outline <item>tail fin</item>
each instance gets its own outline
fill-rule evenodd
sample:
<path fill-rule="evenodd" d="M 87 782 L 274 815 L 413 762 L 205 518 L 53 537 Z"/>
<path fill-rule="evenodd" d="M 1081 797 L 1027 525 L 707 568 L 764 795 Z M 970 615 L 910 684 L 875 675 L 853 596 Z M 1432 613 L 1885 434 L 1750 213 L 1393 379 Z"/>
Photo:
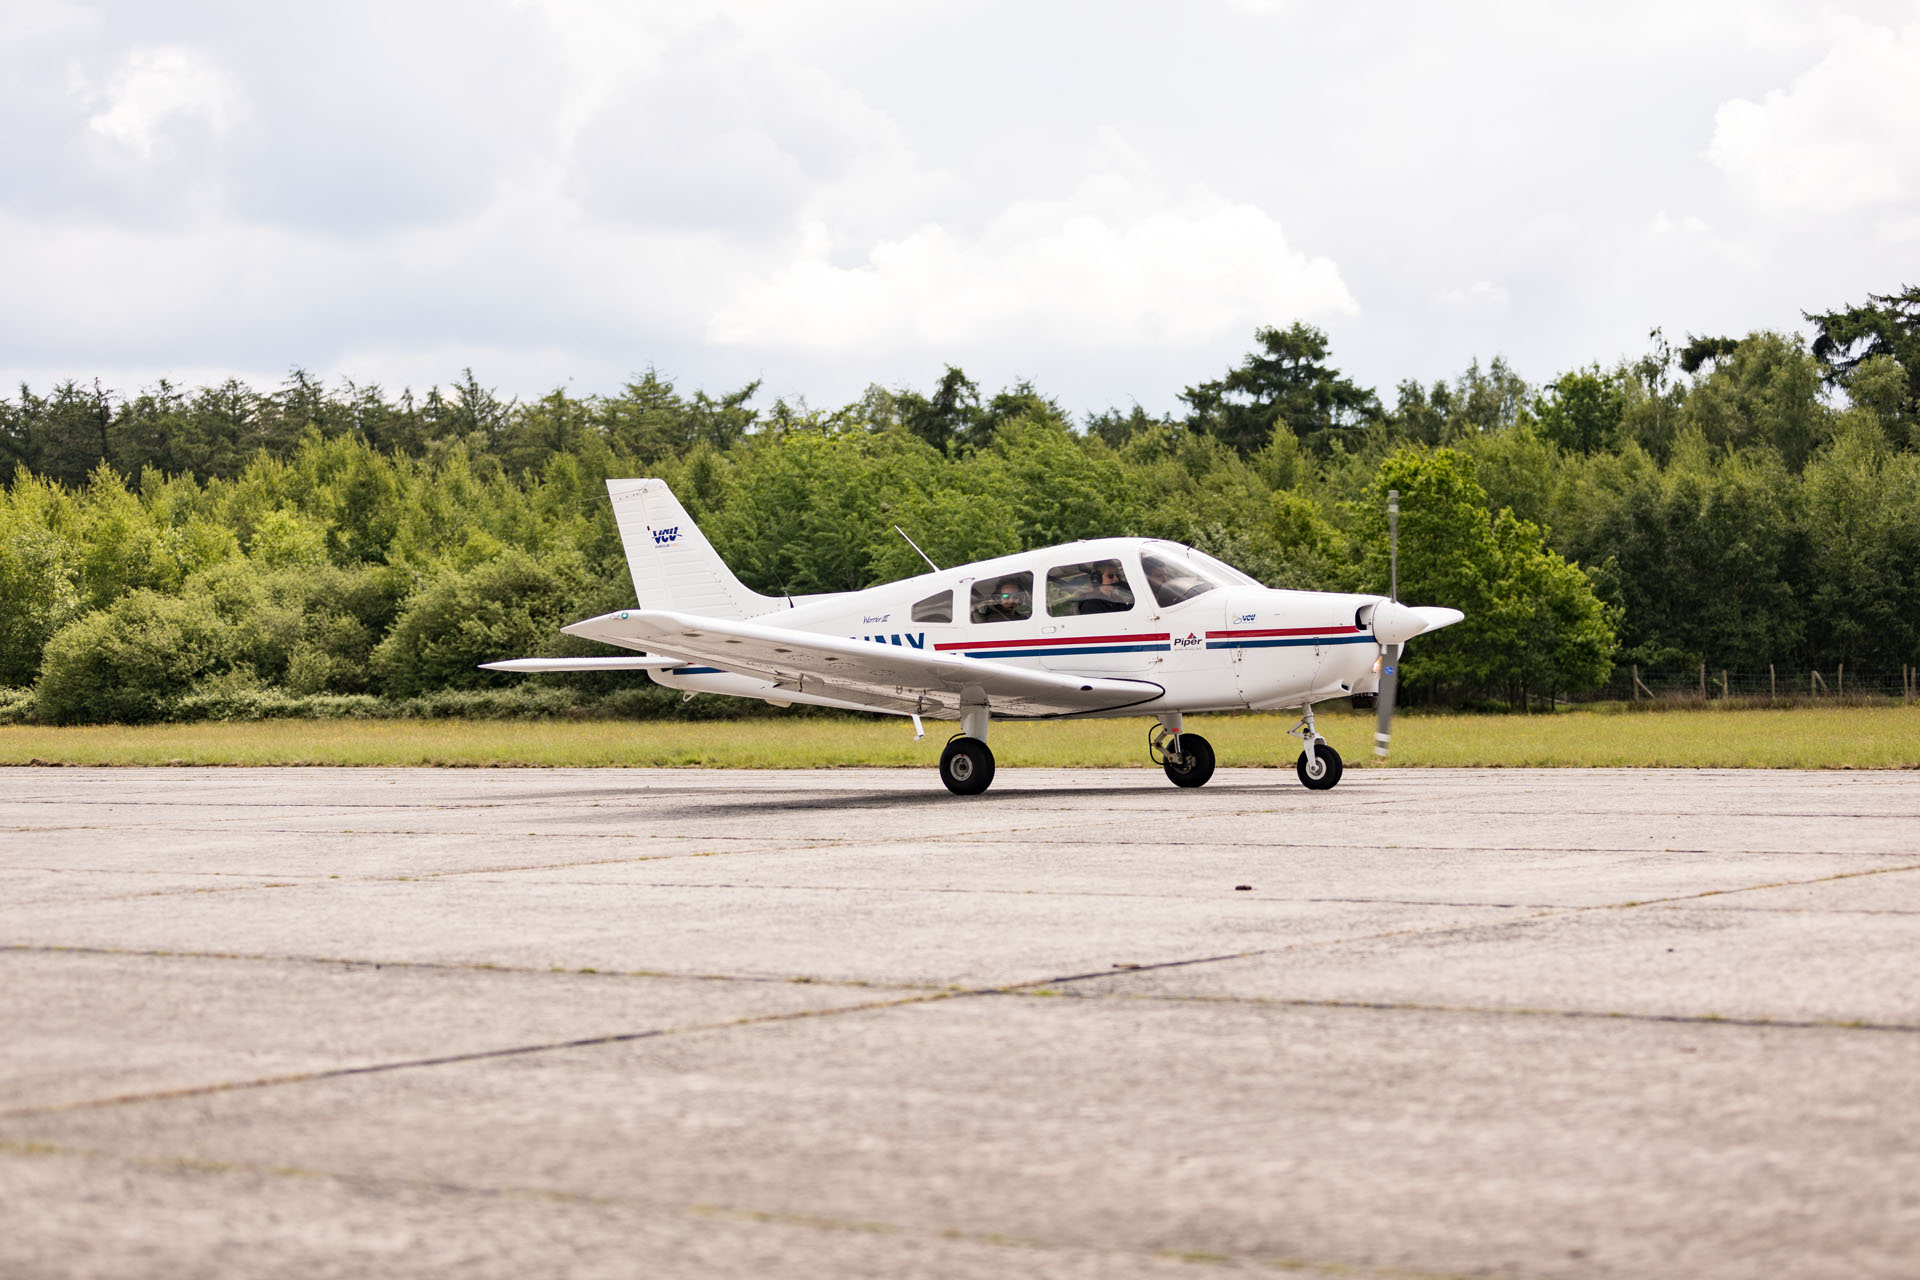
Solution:
<path fill-rule="evenodd" d="M 738 581 L 662 479 L 608 479 L 607 486 L 635 588 L 638 605 L 644 609 L 664 609 L 717 618 L 742 619 L 789 607 L 786 598 L 761 596 Z"/>

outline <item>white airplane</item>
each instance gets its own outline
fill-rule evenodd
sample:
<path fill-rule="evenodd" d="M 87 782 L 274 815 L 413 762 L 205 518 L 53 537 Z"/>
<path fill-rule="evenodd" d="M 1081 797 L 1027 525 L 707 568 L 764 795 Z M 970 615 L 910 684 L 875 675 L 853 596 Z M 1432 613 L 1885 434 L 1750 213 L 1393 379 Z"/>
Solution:
<path fill-rule="evenodd" d="M 1463 619 L 1458 609 L 1406 606 L 1389 596 L 1270 589 L 1214 557 L 1174 542 L 1136 538 L 1096 539 L 990 559 L 853 592 L 799 597 L 764 597 L 739 582 L 661 479 L 607 481 L 639 606 L 571 624 L 563 632 L 638 652 L 635 657 L 514 659 L 482 665 L 509 672 L 644 670 L 657 682 L 686 692 L 757 698 L 778 707 L 799 703 L 910 717 L 919 738 L 922 717 L 960 721 L 939 762 L 942 781 L 955 795 L 979 794 L 991 784 L 995 765 L 987 742 L 991 718 L 1052 719 L 1150 715 L 1148 754 L 1179 787 L 1203 786 L 1215 769 L 1214 751 L 1203 736 L 1183 731 L 1185 714 L 1299 708 L 1297 776 L 1308 789 L 1329 790 L 1343 775 L 1340 755 L 1315 731 L 1314 704 L 1343 696 L 1377 695 L 1376 754 L 1386 755 L 1399 657 L 1405 642 Z"/>

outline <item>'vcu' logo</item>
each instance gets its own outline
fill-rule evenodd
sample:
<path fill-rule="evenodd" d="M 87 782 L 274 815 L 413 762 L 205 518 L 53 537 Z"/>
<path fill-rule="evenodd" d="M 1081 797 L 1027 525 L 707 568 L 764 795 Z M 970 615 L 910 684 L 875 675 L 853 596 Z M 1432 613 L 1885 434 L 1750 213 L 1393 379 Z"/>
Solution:
<path fill-rule="evenodd" d="M 673 542 L 677 539 L 679 531 L 677 526 L 662 529 L 648 528 L 656 545 L 663 545 Z"/>

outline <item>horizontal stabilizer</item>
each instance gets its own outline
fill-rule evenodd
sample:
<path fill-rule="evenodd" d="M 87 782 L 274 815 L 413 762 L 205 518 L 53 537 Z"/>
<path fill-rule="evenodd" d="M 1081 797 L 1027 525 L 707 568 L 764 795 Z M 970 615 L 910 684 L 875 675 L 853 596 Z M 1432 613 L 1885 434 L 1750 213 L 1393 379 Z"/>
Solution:
<path fill-rule="evenodd" d="M 521 658 L 479 664 L 483 669 L 514 672 L 573 672 L 665 669 L 681 665 L 683 660 L 648 654 L 639 654 L 634 656 Z"/>

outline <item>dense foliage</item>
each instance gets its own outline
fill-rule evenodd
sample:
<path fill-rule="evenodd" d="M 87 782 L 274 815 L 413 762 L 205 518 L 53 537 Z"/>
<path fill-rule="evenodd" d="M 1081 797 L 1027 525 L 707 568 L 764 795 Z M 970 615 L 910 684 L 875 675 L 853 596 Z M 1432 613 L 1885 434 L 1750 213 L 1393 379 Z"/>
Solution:
<path fill-rule="evenodd" d="M 1184 418 L 1112 410 L 1079 423 L 1027 384 L 987 397 L 956 367 L 929 394 L 877 388 L 837 411 L 753 403 L 757 388 L 687 396 L 650 371 L 614 395 L 502 401 L 468 374 L 449 391 L 391 397 L 376 387 L 323 388 L 298 370 L 273 393 L 231 382 L 189 393 L 166 383 L 126 398 L 74 382 L 0 403 L 0 446 L 14 467 L 0 504 L 0 716 L 68 722 L 278 713 L 549 712 L 583 704 L 647 715 L 678 711 L 677 697 L 634 676 L 516 679 L 476 670 L 489 657 L 596 651 L 557 634 L 560 623 L 631 603 L 632 590 L 601 482 L 610 476 L 662 475 L 747 584 L 772 594 L 847 590 L 914 574 L 922 566 L 895 524 L 944 564 L 1094 535 L 1174 537 L 1217 554 L 1276 586 L 1384 591 L 1386 491 L 1402 493 L 1402 597 L 1464 608 L 1468 621 L 1412 649 L 1402 690 L 1408 700 L 1519 705 L 1594 689 L 1621 664 L 1890 668 L 1920 657 L 1920 290 L 1809 318 L 1820 335 L 1811 350 L 1791 334 L 1692 339 L 1676 354 L 1658 336 L 1646 358 L 1572 370 L 1536 388 L 1499 360 L 1430 386 L 1402 382 L 1391 409 L 1332 369 L 1326 336 L 1307 326 L 1262 330 L 1241 366 L 1187 389 Z"/>

